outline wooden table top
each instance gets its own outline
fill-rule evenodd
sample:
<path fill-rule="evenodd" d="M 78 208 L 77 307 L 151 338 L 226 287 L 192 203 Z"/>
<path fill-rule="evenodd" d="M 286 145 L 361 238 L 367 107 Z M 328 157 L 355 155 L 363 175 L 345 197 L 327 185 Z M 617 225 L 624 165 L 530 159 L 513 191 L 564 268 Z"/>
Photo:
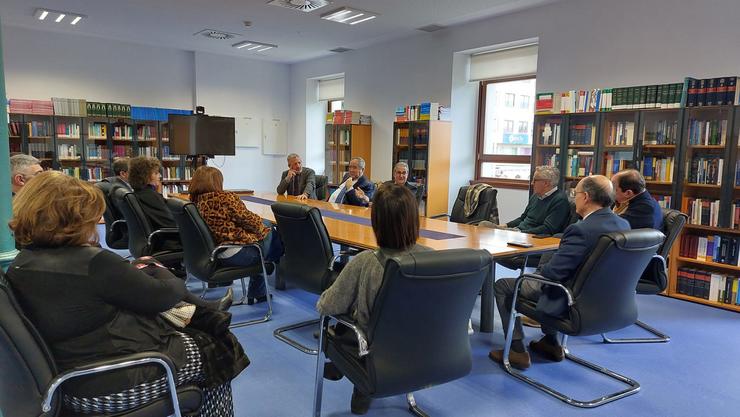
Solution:
<path fill-rule="evenodd" d="M 532 235 L 519 232 L 480 227 L 450 222 L 443 220 L 420 217 L 420 229 L 451 234 L 461 236 L 447 239 L 435 239 L 421 236 L 417 243 L 437 250 L 463 248 L 485 249 L 495 258 L 501 257 L 547 252 L 557 249 L 560 240 L 556 238 L 545 238 L 535 239 Z M 323 220 L 333 242 L 364 249 L 376 249 L 377 245 L 371 226 L 323 216 Z M 339 204 L 315 200 L 299 200 L 294 197 L 269 193 L 255 192 L 254 197 L 269 200 L 304 204 L 321 209 L 369 219 L 370 215 L 370 208 Z M 243 201 L 249 210 L 265 219 L 275 221 L 270 205 L 249 201 Z M 532 243 L 533 247 L 525 248 L 507 245 L 511 241 Z"/>

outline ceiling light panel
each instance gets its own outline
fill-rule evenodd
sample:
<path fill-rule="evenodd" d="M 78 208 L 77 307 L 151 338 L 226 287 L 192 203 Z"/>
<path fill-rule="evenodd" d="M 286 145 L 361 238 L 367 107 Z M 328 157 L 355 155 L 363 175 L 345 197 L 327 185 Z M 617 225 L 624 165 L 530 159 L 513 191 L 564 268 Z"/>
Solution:
<path fill-rule="evenodd" d="M 42 8 L 37 8 L 34 13 L 34 17 L 39 21 L 63 24 L 69 24 L 74 26 L 78 25 L 81 21 L 87 17 L 87 16 L 81 14 L 63 11 L 60 11 Z"/>
<path fill-rule="evenodd" d="M 378 17 L 379 14 L 347 7 L 344 7 L 321 15 L 321 18 L 327 20 L 345 24 L 354 25 L 374 19 Z"/>
<path fill-rule="evenodd" d="M 248 51 L 257 52 L 263 52 L 277 47 L 277 45 L 262 43 L 263 42 L 247 41 L 244 41 L 236 43 L 231 46 L 238 49 L 243 49 Z"/>

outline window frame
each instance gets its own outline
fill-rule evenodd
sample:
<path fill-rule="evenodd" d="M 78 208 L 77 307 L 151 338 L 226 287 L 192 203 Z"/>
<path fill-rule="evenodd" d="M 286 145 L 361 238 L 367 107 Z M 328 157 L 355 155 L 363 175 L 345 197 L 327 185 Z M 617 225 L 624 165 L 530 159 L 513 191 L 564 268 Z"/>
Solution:
<path fill-rule="evenodd" d="M 476 144 L 476 152 L 475 179 L 470 183 L 486 183 L 495 187 L 513 189 L 529 190 L 530 186 L 530 180 L 505 179 L 486 177 L 481 177 L 481 167 L 482 163 L 490 162 L 495 163 L 510 163 L 529 164 L 531 169 L 532 160 L 531 155 L 506 155 L 484 154 L 486 103 L 487 86 L 490 84 L 513 81 L 536 79 L 536 75 L 527 75 L 514 77 L 488 80 L 483 80 L 479 82 L 477 131 Z"/>

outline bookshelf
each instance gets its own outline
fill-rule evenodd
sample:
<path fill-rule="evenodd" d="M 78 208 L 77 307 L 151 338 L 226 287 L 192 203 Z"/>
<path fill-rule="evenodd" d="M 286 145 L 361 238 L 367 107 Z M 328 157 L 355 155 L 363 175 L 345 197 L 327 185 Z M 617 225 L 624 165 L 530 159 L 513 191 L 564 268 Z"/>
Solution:
<path fill-rule="evenodd" d="M 192 169 L 186 166 L 185 156 L 174 155 L 170 153 L 169 136 L 169 126 L 167 122 L 159 122 L 159 154 L 162 165 L 162 183 L 163 191 L 169 193 L 180 193 L 187 190 L 192 174 Z"/>
<path fill-rule="evenodd" d="M 451 133 L 450 123 L 445 121 L 427 121 L 394 122 L 393 153 L 392 164 L 402 161 L 409 165 L 409 181 L 416 182 L 425 186 L 425 194 L 422 198 L 422 206 L 419 210 L 427 216 L 432 216 L 448 213 L 449 173 L 450 169 L 449 160 Z"/>
<path fill-rule="evenodd" d="M 111 163 L 111 148 L 108 135 L 109 131 L 107 117 L 93 116 L 88 116 L 85 120 L 83 133 L 83 137 L 85 153 L 85 165 L 86 179 L 89 181 L 98 181 L 110 176 L 112 176 Z"/>
<path fill-rule="evenodd" d="M 677 108 L 641 112 L 638 133 L 638 139 L 637 168 L 645 177 L 647 189 L 662 207 L 669 208 L 673 207 L 673 202 L 678 191 L 678 181 L 676 181 L 679 169 L 679 152 L 680 148 L 683 116 L 684 110 Z"/>
<path fill-rule="evenodd" d="M 534 178 L 534 171 L 537 166 L 552 166 L 561 171 L 562 163 L 563 147 L 566 142 L 562 139 L 567 128 L 567 116 L 559 114 L 547 114 L 545 115 L 535 115 L 534 122 L 534 131 L 533 162 L 531 168 L 530 178 Z M 562 188 L 562 181 L 557 185 Z"/>
<path fill-rule="evenodd" d="M 371 125 L 351 124 L 325 124 L 325 168 L 324 172 L 328 179 L 329 185 L 338 185 L 341 181 L 344 175 L 348 170 L 349 161 L 354 157 L 360 157 L 364 159 L 366 163 L 364 176 L 369 179 L 371 178 Z"/>
<path fill-rule="evenodd" d="M 563 188 L 569 197 L 573 197 L 574 190 L 580 179 L 599 172 L 601 163 L 598 156 L 601 145 L 599 132 L 601 119 L 599 113 L 579 113 L 569 115 L 566 131 L 567 135 L 565 144 L 564 155 L 565 160 L 562 166 L 561 173 L 564 179 Z"/>
<path fill-rule="evenodd" d="M 25 131 L 26 135 L 24 139 L 28 153 L 40 160 L 41 166 L 45 169 L 49 169 L 56 168 L 55 161 L 55 152 L 53 132 L 53 117 L 44 115 L 23 115 L 23 120 L 26 127 Z"/>
<path fill-rule="evenodd" d="M 630 111 L 619 111 L 604 113 L 602 116 L 600 138 L 600 142 L 602 146 L 600 169 L 599 173 L 609 178 L 613 175 L 622 170 L 636 167 L 635 159 L 640 112 L 635 110 Z"/>
<path fill-rule="evenodd" d="M 23 137 L 25 136 L 23 118 L 21 115 L 15 114 L 10 114 L 9 117 L 8 127 L 9 143 L 9 152 L 26 152 L 26 149 L 23 148 L 24 142 Z"/>
<path fill-rule="evenodd" d="M 53 116 L 57 169 L 69 175 L 80 178 L 83 170 L 82 149 L 82 118 L 77 116 Z"/>

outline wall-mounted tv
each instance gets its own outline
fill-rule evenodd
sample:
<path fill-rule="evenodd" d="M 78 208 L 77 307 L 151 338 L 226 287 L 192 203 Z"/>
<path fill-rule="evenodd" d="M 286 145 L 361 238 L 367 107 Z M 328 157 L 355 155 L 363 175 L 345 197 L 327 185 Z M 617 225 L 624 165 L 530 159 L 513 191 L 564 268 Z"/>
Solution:
<path fill-rule="evenodd" d="M 169 114 L 168 119 L 168 124 L 170 143 L 170 153 L 174 155 L 235 155 L 235 118 L 201 115 L 185 115 Z"/>

